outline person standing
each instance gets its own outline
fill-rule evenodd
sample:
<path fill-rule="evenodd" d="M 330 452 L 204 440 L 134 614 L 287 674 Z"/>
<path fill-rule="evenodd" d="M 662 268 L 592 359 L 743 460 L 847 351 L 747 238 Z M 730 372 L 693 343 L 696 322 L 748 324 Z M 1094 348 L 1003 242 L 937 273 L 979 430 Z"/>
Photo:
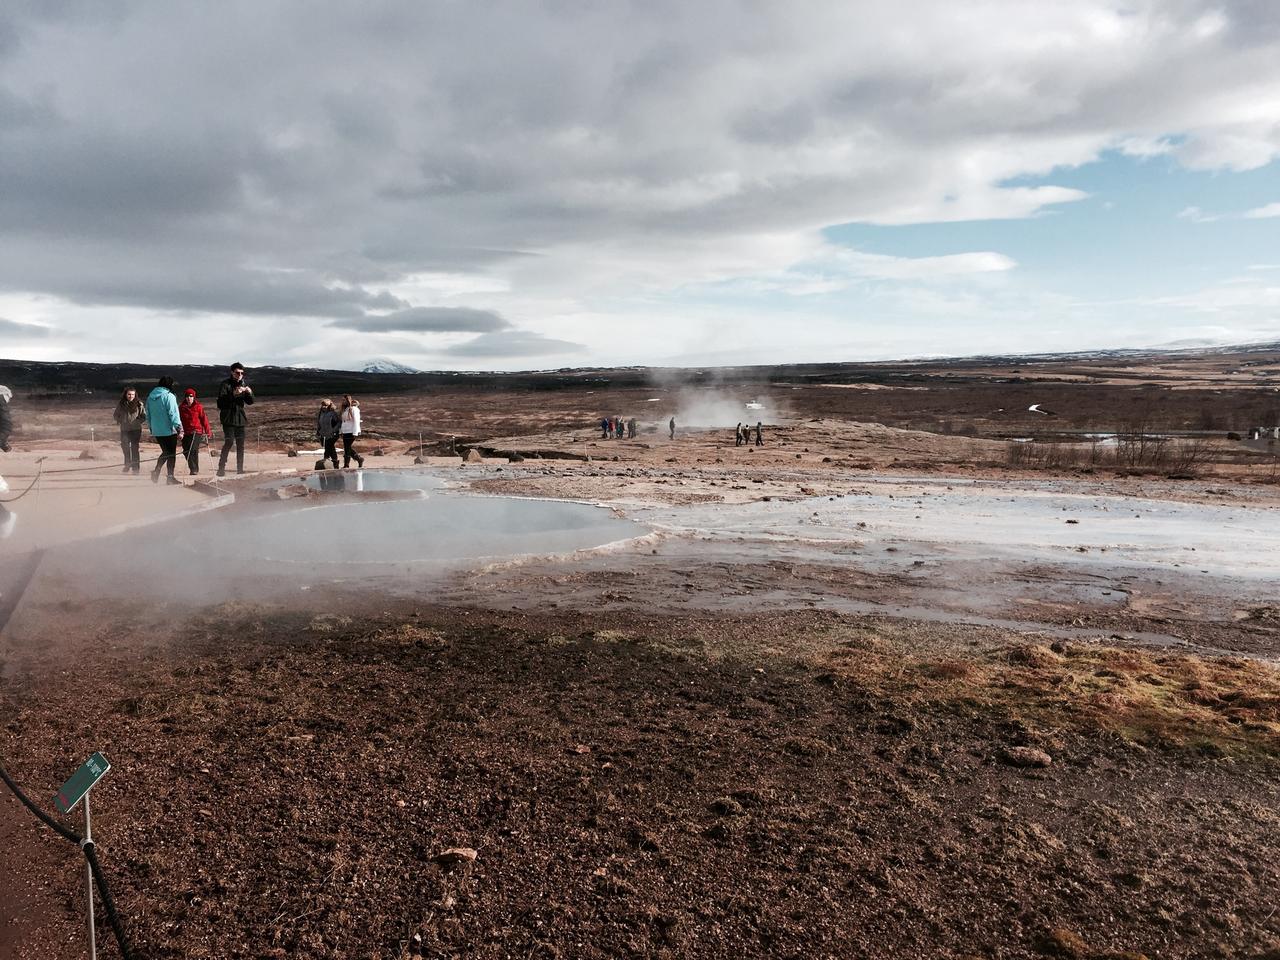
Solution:
<path fill-rule="evenodd" d="M 218 477 L 225 476 L 227 459 L 233 444 L 236 450 L 237 474 L 244 474 L 245 431 L 248 423 L 245 407 L 254 403 L 254 394 L 245 380 L 245 367 L 238 362 L 231 365 L 229 377 L 222 382 L 217 399 L 220 421 L 224 435 L 217 473 Z"/>
<path fill-rule="evenodd" d="M 12 397 L 12 393 L 7 386 L 0 385 L 0 451 L 7 453 L 11 450 L 9 439 L 13 430 L 13 425 L 8 403 Z M 17 516 L 16 512 L 9 510 L 4 504 L 0 502 L 0 539 L 10 536 L 16 524 Z M 2 476 L 0 476 L 0 493 L 8 491 L 8 487 Z"/>
<path fill-rule="evenodd" d="M 637 434 L 637 421 L 635 417 L 631 417 L 628 421 L 628 439 L 635 439 Z"/>
<path fill-rule="evenodd" d="M 338 469 L 338 456 L 336 450 L 336 444 L 341 433 L 342 421 L 332 400 L 324 398 L 321 402 L 317 420 L 317 438 L 323 443 L 323 455 L 316 465 L 316 469 L 324 469 L 326 460 L 331 461 L 334 469 Z"/>
<path fill-rule="evenodd" d="M 343 447 L 343 468 L 349 467 L 350 462 L 353 458 L 357 463 L 358 468 L 363 468 L 364 459 L 355 449 L 354 444 L 355 438 L 359 436 L 361 431 L 361 421 L 359 403 L 349 395 L 344 395 L 340 416 Z"/>
<path fill-rule="evenodd" d="M 743 442 L 743 425 L 740 421 L 737 425 L 735 432 L 735 446 L 741 446 Z"/>
<path fill-rule="evenodd" d="M 211 439 L 211 429 L 204 407 L 196 398 L 196 391 L 192 388 L 187 388 L 179 412 L 183 428 L 182 450 L 191 474 L 199 475 L 199 451 L 201 444 Z"/>
<path fill-rule="evenodd" d="M 146 400 L 146 418 L 152 434 L 161 448 L 161 453 L 152 472 L 152 481 L 158 484 L 161 471 L 167 469 L 167 483 L 176 485 L 182 483 L 174 476 L 177 446 L 183 435 L 183 427 L 173 389 L 175 382 L 172 377 L 166 376 L 161 378 Z"/>
<path fill-rule="evenodd" d="M 669 422 L 669 439 L 674 440 L 675 433 L 676 427 L 676 422 L 674 416 L 672 416 Z"/>
<path fill-rule="evenodd" d="M 755 430 L 755 447 L 763 446 L 762 433 L 762 423 L 758 421 Z"/>
<path fill-rule="evenodd" d="M 140 472 L 140 444 L 143 426 L 146 422 L 145 404 L 134 387 L 124 389 L 113 415 L 120 431 L 120 443 L 124 459 L 123 473 L 132 473 L 136 474 Z"/>

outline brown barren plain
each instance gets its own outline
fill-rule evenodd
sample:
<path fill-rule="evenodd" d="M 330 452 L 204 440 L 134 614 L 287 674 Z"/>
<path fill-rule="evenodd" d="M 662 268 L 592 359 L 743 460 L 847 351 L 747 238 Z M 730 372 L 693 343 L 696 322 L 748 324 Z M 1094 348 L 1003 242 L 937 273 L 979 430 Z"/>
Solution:
<path fill-rule="evenodd" d="M 114 765 L 93 796 L 98 848 L 138 955 L 148 957 L 774 957 L 1105 958 L 1280 957 L 1280 608 L 1274 588 L 1198 572 L 1111 568 L 1095 549 L 1087 569 L 1052 563 L 1014 565 L 867 542 L 839 546 L 673 534 L 605 551 L 487 563 L 393 586 L 355 580 L 246 598 L 199 580 L 165 601 L 91 594 L 39 570 L 0 637 L 0 757 L 42 802 L 84 756 L 100 748 Z M 1262 424 L 1277 402 L 1277 355 L 1090 364 L 905 367 L 878 382 L 593 383 L 562 390 L 379 392 L 362 396 L 371 466 L 429 453 L 431 468 L 466 492 L 588 500 L 642 520 L 685 510 L 834 509 L 873 488 L 908 497 L 974 481 L 1018 499 L 1067 493 L 1129 504 L 1226 508 L 1274 527 L 1280 500 L 1273 455 L 1226 439 L 1225 432 Z M 84 951 L 84 869 L 75 851 L 0 793 L 0 960 Z M 19 452 L 85 447 L 86 426 L 109 432 L 110 397 L 36 398 L 22 408 Z M 252 412 L 263 467 L 305 467 L 314 397 L 265 396 Z M 1193 459 L 1120 463 L 1086 433 L 1125 433 L 1196 445 Z M 761 403 L 765 446 L 736 447 L 730 429 L 685 423 L 687 411 L 743 407 Z M 229 510 L 294 509 L 255 476 L 218 485 L 239 497 Z M 637 440 L 600 440 L 598 417 L 614 413 L 642 421 Z M 185 535 L 181 520 L 149 527 L 135 543 L 160 552 Z M 1055 457 L 1014 456 L 1009 437 L 1036 437 Z M 0 554 L 0 598 L 13 591 L 19 559 Z M 298 497 L 303 506 L 351 499 L 338 493 Z M 475 448 L 487 462 L 438 457 Z"/>

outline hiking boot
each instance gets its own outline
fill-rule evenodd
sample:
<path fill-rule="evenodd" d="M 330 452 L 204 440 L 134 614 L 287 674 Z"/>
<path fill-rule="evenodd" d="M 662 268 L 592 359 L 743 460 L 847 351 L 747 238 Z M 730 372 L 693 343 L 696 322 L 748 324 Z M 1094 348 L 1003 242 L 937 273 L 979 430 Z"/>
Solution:
<path fill-rule="evenodd" d="M 225 477 L 226 471 L 224 467 L 219 467 L 216 473 L 216 477 Z"/>
<path fill-rule="evenodd" d="M 130 473 L 133 469 L 130 465 L 125 465 L 122 470 L 122 473 L 126 474 Z"/>
<path fill-rule="evenodd" d="M 160 473 L 158 469 L 151 472 L 151 478 L 153 483 L 159 483 Z"/>
<path fill-rule="evenodd" d="M 182 481 L 172 475 L 169 475 L 166 481 L 168 485 L 182 485 Z"/>

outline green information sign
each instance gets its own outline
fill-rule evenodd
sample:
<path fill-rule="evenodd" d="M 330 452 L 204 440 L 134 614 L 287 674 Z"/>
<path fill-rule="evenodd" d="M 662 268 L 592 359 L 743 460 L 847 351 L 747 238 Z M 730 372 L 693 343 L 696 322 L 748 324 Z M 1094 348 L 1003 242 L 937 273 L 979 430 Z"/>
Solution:
<path fill-rule="evenodd" d="M 110 768 L 110 764 L 100 752 L 95 752 L 66 782 L 59 791 L 55 801 L 56 808 L 63 814 L 69 813 L 75 806 Z"/>

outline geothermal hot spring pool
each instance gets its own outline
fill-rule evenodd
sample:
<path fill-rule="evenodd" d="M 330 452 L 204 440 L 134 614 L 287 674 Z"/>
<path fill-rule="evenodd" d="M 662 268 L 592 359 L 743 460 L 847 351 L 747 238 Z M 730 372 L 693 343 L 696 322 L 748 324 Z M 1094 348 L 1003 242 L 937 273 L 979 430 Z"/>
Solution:
<path fill-rule="evenodd" d="M 420 583 L 423 575 L 524 556 L 558 555 L 627 540 L 648 532 L 648 528 L 619 517 L 609 509 L 581 503 L 473 495 L 443 491 L 445 481 L 422 471 L 360 471 L 312 475 L 273 486 L 302 485 L 344 495 L 301 498 L 276 505 L 253 503 L 228 507 L 53 549 L 44 559 L 42 575 L 62 578 L 71 592 L 95 591 L 99 596 L 196 596 L 221 594 L 221 586 L 235 581 L 237 594 L 269 593 L 295 584 L 405 577 Z"/>
<path fill-rule="evenodd" d="M 188 548 L 224 562 L 250 556 L 265 564 L 343 567 L 443 563 L 536 554 L 557 554 L 595 547 L 636 536 L 642 531 L 635 523 L 621 519 L 606 509 L 582 503 L 443 493 L 444 480 L 422 472 L 361 470 L 312 474 L 302 482 L 310 489 L 348 494 L 422 491 L 421 497 L 390 500 L 343 497 L 330 502 L 298 502 L 264 516 L 207 518 L 201 535 L 187 542 Z"/>

